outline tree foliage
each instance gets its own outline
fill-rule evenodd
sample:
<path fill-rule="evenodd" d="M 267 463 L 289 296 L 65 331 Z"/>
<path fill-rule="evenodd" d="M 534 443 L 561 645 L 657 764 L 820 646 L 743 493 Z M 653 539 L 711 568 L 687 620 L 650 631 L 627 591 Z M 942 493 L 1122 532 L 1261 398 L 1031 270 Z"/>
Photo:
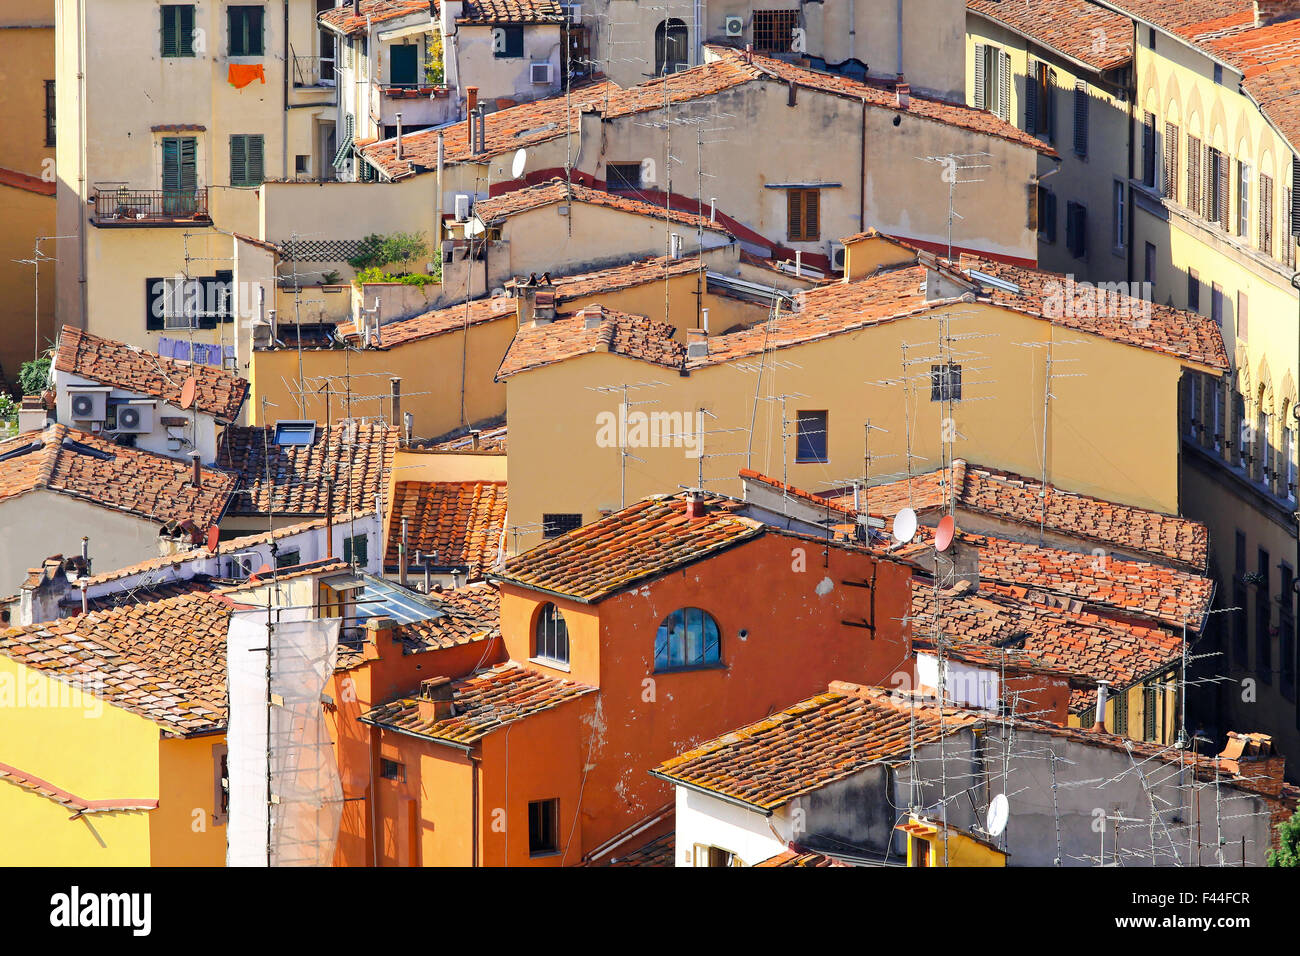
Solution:
<path fill-rule="evenodd" d="M 401 263 L 401 273 L 409 272 L 409 264 L 414 260 L 425 258 L 429 255 L 429 248 L 423 233 L 399 233 L 384 235 L 371 233 L 362 240 L 363 247 L 361 252 L 356 256 L 347 260 L 349 265 L 358 272 L 368 269 L 379 269 Z"/>
<path fill-rule="evenodd" d="M 1268 851 L 1267 862 L 1269 867 L 1300 867 L 1300 809 L 1298 809 L 1290 819 L 1278 825 L 1277 829 L 1279 833 L 1279 849 Z"/>
<path fill-rule="evenodd" d="M 39 394 L 47 387 L 51 362 L 51 356 L 47 354 L 39 358 L 22 363 L 19 372 L 19 384 L 24 395 Z"/>

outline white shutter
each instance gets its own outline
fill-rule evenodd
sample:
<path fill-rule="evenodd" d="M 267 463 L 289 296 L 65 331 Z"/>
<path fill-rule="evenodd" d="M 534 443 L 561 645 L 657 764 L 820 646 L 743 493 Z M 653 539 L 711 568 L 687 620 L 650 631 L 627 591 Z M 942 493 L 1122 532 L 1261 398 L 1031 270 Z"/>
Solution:
<path fill-rule="evenodd" d="M 978 109 L 985 109 L 985 52 L 987 48 L 984 44 L 975 44 L 975 51 L 974 107 Z"/>
<path fill-rule="evenodd" d="M 1003 52 L 1000 57 L 1000 106 L 999 115 L 1002 119 L 1010 121 L 1010 79 L 1011 71 L 1009 54 Z"/>

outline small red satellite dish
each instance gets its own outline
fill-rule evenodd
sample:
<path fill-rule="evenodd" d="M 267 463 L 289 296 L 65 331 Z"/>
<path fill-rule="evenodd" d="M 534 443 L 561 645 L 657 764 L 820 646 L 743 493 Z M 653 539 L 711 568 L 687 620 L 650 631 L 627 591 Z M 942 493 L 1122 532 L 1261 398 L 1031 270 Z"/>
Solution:
<path fill-rule="evenodd" d="M 938 552 L 944 552 L 949 548 L 953 540 L 956 530 L 954 518 L 950 515 L 944 515 L 938 524 L 935 536 L 935 547 Z"/>
<path fill-rule="evenodd" d="M 186 379 L 182 386 L 180 402 L 180 409 L 189 410 L 193 406 L 196 399 L 197 387 L 197 379 L 191 376 Z"/>
<path fill-rule="evenodd" d="M 215 524 L 208 529 L 206 541 L 207 550 L 214 553 L 217 551 L 219 542 L 220 530 Z"/>
<path fill-rule="evenodd" d="M 265 562 L 258 570 L 257 575 L 272 574 L 272 569 L 270 565 Z"/>

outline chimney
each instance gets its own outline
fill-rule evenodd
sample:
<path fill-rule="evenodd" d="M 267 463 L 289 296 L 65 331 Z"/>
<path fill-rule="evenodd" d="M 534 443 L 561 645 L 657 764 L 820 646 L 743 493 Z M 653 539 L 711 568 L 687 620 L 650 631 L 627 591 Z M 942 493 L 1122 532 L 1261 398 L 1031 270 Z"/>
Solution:
<path fill-rule="evenodd" d="M 749 43 L 745 45 L 744 55 L 744 59 L 747 64 L 752 64 L 753 60 L 753 43 Z"/>
<path fill-rule="evenodd" d="M 682 236 L 677 233 L 670 234 L 670 255 L 672 259 L 677 260 L 682 258 L 683 250 L 683 245 Z"/>
<path fill-rule="evenodd" d="M 393 639 L 393 630 L 395 623 L 391 617 L 381 615 L 368 619 L 364 626 L 368 633 L 364 649 L 364 660 L 378 660 L 382 658 L 382 652 L 387 643 L 391 643 Z"/>
<path fill-rule="evenodd" d="M 795 250 L 795 273 L 796 277 L 802 277 L 802 250 Z"/>
<path fill-rule="evenodd" d="M 401 534 L 399 554 L 399 582 L 403 587 L 407 587 L 408 555 L 408 516 L 401 516 Z"/>
<path fill-rule="evenodd" d="M 395 114 L 396 129 L 395 146 L 395 158 L 399 161 L 403 159 L 403 138 L 402 115 L 400 111 Z"/>
<path fill-rule="evenodd" d="M 89 554 L 89 540 L 88 536 L 82 536 L 81 541 L 81 555 L 86 577 L 90 576 L 91 560 Z"/>
<path fill-rule="evenodd" d="M 709 308 L 705 307 L 701 309 L 701 329 L 707 337 L 709 331 Z"/>
<path fill-rule="evenodd" d="M 706 358 L 709 353 L 708 333 L 706 329 L 690 329 L 687 334 L 687 358 Z"/>
<path fill-rule="evenodd" d="M 470 429 L 469 433 L 471 437 L 472 447 L 476 451 L 480 449 L 480 429 Z"/>
<path fill-rule="evenodd" d="M 1300 15 L 1300 0 L 1255 0 L 1254 5 L 1255 18 L 1254 22 L 1256 27 L 1263 26 L 1295 18 Z"/>
<path fill-rule="evenodd" d="M 474 149 L 475 132 L 474 118 L 478 103 L 478 86 L 467 86 L 466 91 L 466 103 L 467 141 L 471 153 Z"/>
<path fill-rule="evenodd" d="M 532 287 L 526 287 L 521 285 L 516 287 L 515 291 L 518 326 L 522 328 L 532 321 L 535 303 L 536 289 Z"/>
<path fill-rule="evenodd" d="M 405 445 L 410 446 L 413 436 L 413 413 L 409 411 L 403 412 L 403 429 Z"/>
<path fill-rule="evenodd" d="M 554 320 L 556 313 L 556 299 L 554 290 L 548 287 L 536 291 L 533 302 L 533 321 L 535 325 L 545 325 Z"/>
<path fill-rule="evenodd" d="M 705 517 L 709 513 L 702 491 L 691 490 L 687 493 L 686 502 L 686 517 L 693 520 Z"/>
<path fill-rule="evenodd" d="M 353 17 L 360 17 L 360 0 L 353 0 L 352 4 L 353 12 Z"/>
<path fill-rule="evenodd" d="M 27 395 L 22 398 L 19 413 L 19 432 L 40 431 L 45 427 L 47 416 L 45 408 L 40 395 Z"/>
<path fill-rule="evenodd" d="M 189 456 L 191 460 L 192 467 L 191 484 L 196 488 L 202 487 L 202 474 L 201 457 L 199 451 L 190 451 Z"/>
<path fill-rule="evenodd" d="M 1216 758 L 1220 767 L 1229 773 L 1253 780 L 1257 788 L 1275 798 L 1280 796 L 1284 778 L 1285 758 L 1277 752 L 1273 745 L 1271 736 L 1260 733 L 1239 733 L 1230 731 L 1225 749 Z"/>
<path fill-rule="evenodd" d="M 1108 701 L 1109 691 L 1109 681 L 1103 679 L 1098 681 L 1097 694 L 1096 719 L 1092 729 L 1098 733 L 1107 733 L 1105 722 L 1105 709 Z"/>
<path fill-rule="evenodd" d="M 400 426 L 403 421 L 401 406 L 401 377 L 390 377 L 390 423 L 394 426 Z"/>
<path fill-rule="evenodd" d="M 580 314 L 584 321 L 584 328 L 590 330 L 598 328 L 603 322 L 605 316 L 603 307 L 597 306 L 584 309 Z"/>
<path fill-rule="evenodd" d="M 897 78 L 896 87 L 897 106 L 901 109 L 908 109 L 910 106 L 910 84 L 905 81 L 903 75 L 899 74 Z"/>
<path fill-rule="evenodd" d="M 421 680 L 417 704 L 419 720 L 424 723 L 431 723 L 447 719 L 453 715 L 453 704 L 454 690 L 451 679 L 445 676 Z"/>

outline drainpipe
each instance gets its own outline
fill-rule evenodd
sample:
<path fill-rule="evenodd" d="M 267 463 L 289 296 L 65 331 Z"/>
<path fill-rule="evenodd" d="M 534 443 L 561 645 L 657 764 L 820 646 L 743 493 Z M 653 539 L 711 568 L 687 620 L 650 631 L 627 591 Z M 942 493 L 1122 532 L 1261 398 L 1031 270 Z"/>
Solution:
<path fill-rule="evenodd" d="M 283 95 L 282 128 L 283 143 L 282 148 L 282 179 L 288 180 L 289 135 L 288 130 L 289 92 L 289 78 L 291 66 L 289 56 L 289 0 L 282 0 L 283 14 Z"/>
<path fill-rule="evenodd" d="M 480 768 L 481 760 L 472 753 L 467 753 L 467 757 L 470 761 L 472 770 L 471 828 L 472 840 L 471 866 L 476 868 L 479 864 L 479 808 Z"/>
<path fill-rule="evenodd" d="M 402 116 L 401 112 L 395 113 L 396 126 L 395 149 L 395 159 L 399 161 L 403 160 L 403 139 Z"/>
<path fill-rule="evenodd" d="M 88 328 L 88 286 L 87 269 L 88 247 L 86 201 L 88 197 L 88 152 L 86 58 L 86 5 L 89 0 L 80 0 L 77 5 L 78 29 L 77 41 L 78 81 L 79 172 L 78 209 L 78 225 L 80 254 L 79 271 L 80 313 L 78 325 L 83 330 Z"/>
<path fill-rule="evenodd" d="M 1126 271 L 1130 284 L 1134 279 L 1134 250 L 1133 252 L 1135 202 L 1132 184 L 1136 167 L 1135 160 L 1136 139 L 1135 135 L 1138 61 L 1140 46 L 1140 32 L 1137 20 L 1133 19 L 1133 59 L 1129 84 L 1128 165 L 1127 199 L 1125 205 L 1128 214 L 1127 233 Z"/>
<path fill-rule="evenodd" d="M 865 171 L 867 159 L 867 102 L 864 98 L 861 103 L 861 139 L 859 185 L 860 201 L 860 230 L 865 232 L 868 227 L 865 218 L 866 197 L 865 192 Z"/>
<path fill-rule="evenodd" d="M 435 221 L 432 233 L 436 238 L 436 244 L 438 255 L 441 260 L 441 244 L 443 240 L 442 228 L 443 220 L 443 202 L 445 153 L 444 130 L 440 128 L 437 133 L 436 187 L 437 191 L 435 206 Z"/>
<path fill-rule="evenodd" d="M 407 516 L 402 516 L 401 521 L 401 538 L 399 556 L 399 582 L 403 588 L 407 586 L 408 558 L 408 520 Z"/>
<path fill-rule="evenodd" d="M 905 76 L 904 61 L 904 28 L 903 24 L 904 14 L 904 0 L 897 0 L 897 73 L 899 77 Z"/>

